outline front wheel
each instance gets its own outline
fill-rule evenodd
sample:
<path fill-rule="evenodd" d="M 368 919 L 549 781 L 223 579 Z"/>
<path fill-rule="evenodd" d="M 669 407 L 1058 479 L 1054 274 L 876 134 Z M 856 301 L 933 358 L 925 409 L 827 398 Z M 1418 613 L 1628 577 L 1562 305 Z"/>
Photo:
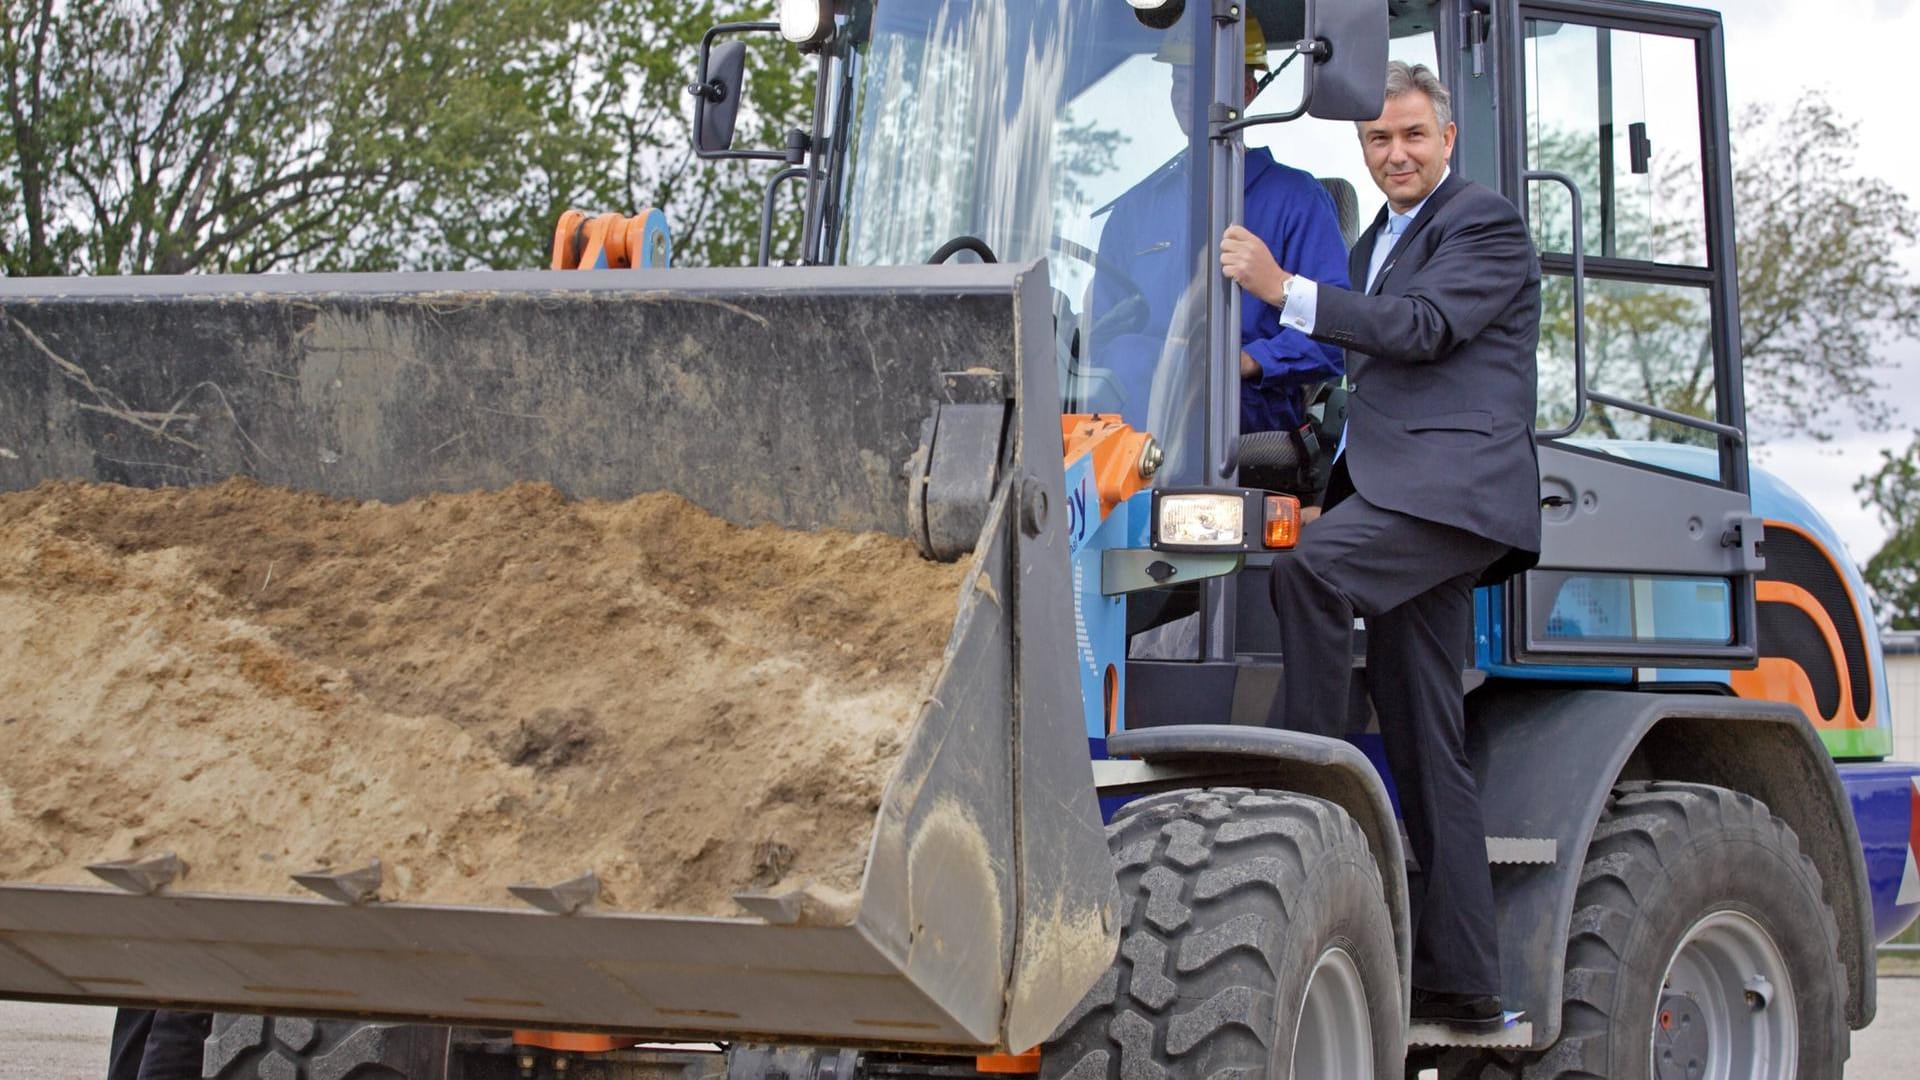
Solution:
<path fill-rule="evenodd" d="M 1847 1053 L 1846 988 L 1834 918 L 1823 897 L 1821 878 L 1791 829 L 1755 799 L 1723 788 L 1676 783 L 1622 785 L 1595 832 L 1583 872 L 1569 938 L 1563 1028 L 1559 1041 L 1522 1070 L 1528 1080 L 1597 1076 L 1646 1076 L 1658 1080 L 1809 1080 L 1840 1076 Z"/>
<path fill-rule="evenodd" d="M 209 1080 L 443 1080 L 447 1077 L 450 1029 L 443 1027 L 216 1013 L 207 1043 L 203 1076 Z"/>
<path fill-rule="evenodd" d="M 1240 1080 L 1402 1080 L 1405 1049 L 1404 1015 L 1391 920 L 1378 867 L 1359 827 L 1337 804 L 1283 792 L 1218 789 L 1170 792 L 1123 807 L 1107 831 L 1125 904 L 1120 956 L 1043 1050 L 1042 1080 L 1156 1080 L 1231 1076 Z"/>

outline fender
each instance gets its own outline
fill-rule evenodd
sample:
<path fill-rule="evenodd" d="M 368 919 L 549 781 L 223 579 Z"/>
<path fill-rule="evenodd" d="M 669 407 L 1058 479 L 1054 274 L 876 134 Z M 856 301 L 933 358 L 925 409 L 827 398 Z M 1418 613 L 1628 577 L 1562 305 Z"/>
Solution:
<path fill-rule="evenodd" d="M 1363 828 L 1380 870 L 1393 923 L 1403 1005 L 1410 1000 L 1410 911 L 1400 832 L 1384 782 L 1368 758 L 1348 742 L 1316 735 L 1255 726 L 1192 724 L 1116 732 L 1105 741 L 1110 757 L 1141 759 L 1094 761 L 1096 785 L 1101 795 L 1138 794 L 1196 785 L 1266 787 L 1321 798 L 1340 806 Z"/>
<path fill-rule="evenodd" d="M 1815 732 L 1801 710 L 1787 704 L 1704 695 L 1598 690 L 1526 689 L 1489 685 L 1468 697 L 1468 752 L 1480 784 L 1483 813 L 1489 835 L 1553 839 L 1556 848 L 1552 867 L 1496 867 L 1495 886 L 1505 997 L 1534 1021 L 1534 1049 L 1550 1046 L 1559 1036 L 1567 938 L 1575 896 L 1591 836 L 1617 781 L 1660 780 L 1716 785 L 1749 794 L 1794 828 L 1821 875 L 1826 899 L 1836 918 L 1849 985 L 1848 1020 L 1854 1030 L 1868 1025 L 1875 1011 L 1872 921 L 1863 855 L 1845 789 Z"/>

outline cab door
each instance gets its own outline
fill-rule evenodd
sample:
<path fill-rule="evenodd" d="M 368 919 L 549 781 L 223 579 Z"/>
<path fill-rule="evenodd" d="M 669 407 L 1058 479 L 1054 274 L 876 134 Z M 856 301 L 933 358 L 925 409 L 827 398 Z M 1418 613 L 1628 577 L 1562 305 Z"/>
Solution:
<path fill-rule="evenodd" d="M 1751 513 L 1741 384 L 1723 48 L 1718 14 L 1610 0 L 1507 0 L 1496 8 L 1502 60 L 1502 165 L 1509 196 L 1523 208 L 1543 263 L 1538 434 L 1542 475 L 1543 548 L 1539 565 L 1506 588 L 1506 660 L 1518 664 L 1686 667 L 1750 667 L 1755 659 L 1754 578 L 1761 527 Z"/>

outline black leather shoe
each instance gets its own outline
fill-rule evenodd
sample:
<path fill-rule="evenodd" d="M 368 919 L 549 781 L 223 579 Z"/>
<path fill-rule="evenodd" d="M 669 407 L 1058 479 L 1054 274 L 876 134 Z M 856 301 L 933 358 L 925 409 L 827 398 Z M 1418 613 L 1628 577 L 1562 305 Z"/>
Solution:
<path fill-rule="evenodd" d="M 1437 1023 L 1467 1034 L 1484 1035 L 1498 1032 L 1505 1025 L 1505 1015 L 1498 996 L 1435 992 L 1414 988 L 1412 992 L 1411 1019 L 1414 1023 Z"/>

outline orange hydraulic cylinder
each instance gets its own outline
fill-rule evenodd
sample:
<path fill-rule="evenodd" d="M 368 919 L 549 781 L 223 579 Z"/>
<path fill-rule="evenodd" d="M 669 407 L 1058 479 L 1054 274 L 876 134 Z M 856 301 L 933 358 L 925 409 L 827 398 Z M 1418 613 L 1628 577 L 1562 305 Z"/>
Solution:
<path fill-rule="evenodd" d="M 602 1053 L 626 1048 L 638 1044 L 640 1039 L 601 1034 L 534 1030 L 514 1030 L 513 1041 L 516 1046 L 526 1046 L 566 1053 Z"/>

